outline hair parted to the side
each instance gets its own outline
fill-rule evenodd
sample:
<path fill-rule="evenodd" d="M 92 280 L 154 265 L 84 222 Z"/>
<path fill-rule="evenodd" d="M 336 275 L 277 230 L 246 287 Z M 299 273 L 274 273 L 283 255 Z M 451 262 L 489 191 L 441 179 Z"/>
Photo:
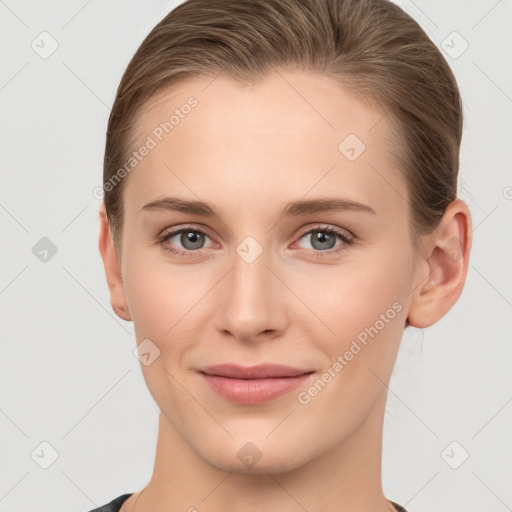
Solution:
<path fill-rule="evenodd" d="M 105 186 L 127 160 L 134 148 L 137 120 L 145 104 L 165 87 L 188 77 L 224 75 L 241 83 L 256 84 L 275 69 L 294 69 L 317 73 L 334 78 L 350 92 L 383 109 L 390 127 L 389 152 L 395 156 L 408 186 L 412 235 L 416 244 L 419 235 L 428 233 L 437 227 L 446 208 L 456 197 L 460 146 L 463 122 L 462 103 L 455 77 L 445 59 L 417 22 L 396 5 L 387 0 L 186 0 L 174 9 L 152 29 L 133 56 L 122 77 L 108 122 L 104 163 L 104 203 L 116 246 L 119 252 L 123 225 L 122 193 L 127 176 L 108 191 Z"/>

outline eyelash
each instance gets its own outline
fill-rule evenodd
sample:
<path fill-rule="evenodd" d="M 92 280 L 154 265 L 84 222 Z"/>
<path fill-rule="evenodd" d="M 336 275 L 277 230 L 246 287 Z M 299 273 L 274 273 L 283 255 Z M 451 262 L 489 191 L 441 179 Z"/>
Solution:
<path fill-rule="evenodd" d="M 353 239 L 342 232 L 329 226 L 321 226 L 310 229 L 302 234 L 299 239 L 303 238 L 307 235 L 312 233 L 319 232 L 332 234 L 338 236 L 344 242 L 336 248 L 322 251 L 313 251 L 314 257 L 324 257 L 323 254 L 335 255 L 347 249 L 353 243 Z M 158 242 L 164 249 L 172 254 L 182 257 L 190 257 L 201 251 L 202 249 L 182 251 L 166 245 L 166 242 L 171 238 L 178 234 L 185 232 L 191 232 L 208 236 L 208 233 L 198 228 L 190 226 L 186 226 L 175 230 L 166 232 L 163 234 L 157 237 Z"/>

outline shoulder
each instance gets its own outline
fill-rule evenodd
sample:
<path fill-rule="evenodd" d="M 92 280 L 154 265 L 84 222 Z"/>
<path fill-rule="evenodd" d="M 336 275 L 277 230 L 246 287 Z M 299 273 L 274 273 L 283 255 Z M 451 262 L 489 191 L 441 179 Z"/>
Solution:
<path fill-rule="evenodd" d="M 126 493 L 114 499 L 110 502 L 104 505 L 89 511 L 90 512 L 118 512 L 123 504 L 133 493 Z"/>

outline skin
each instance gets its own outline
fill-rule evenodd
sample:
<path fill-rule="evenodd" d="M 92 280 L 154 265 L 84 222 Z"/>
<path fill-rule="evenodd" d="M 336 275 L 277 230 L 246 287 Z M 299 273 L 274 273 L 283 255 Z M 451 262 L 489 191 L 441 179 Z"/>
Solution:
<path fill-rule="evenodd" d="M 114 312 L 134 324 L 138 344 L 148 337 L 161 353 L 149 366 L 141 364 L 145 381 L 161 411 L 154 472 L 147 486 L 124 503 L 122 512 L 142 511 L 197 510 L 201 512 L 355 510 L 382 512 L 394 509 L 384 496 L 381 483 L 382 430 L 388 383 L 407 318 L 414 327 L 427 328 L 446 314 L 458 299 L 466 277 L 471 241 L 471 220 L 467 206 L 458 199 L 449 206 L 437 230 L 422 237 L 418 251 L 412 246 L 407 189 L 395 162 L 386 151 L 387 121 L 382 111 L 357 98 L 327 77 L 289 70 L 271 74 L 257 86 L 243 86 L 225 77 L 189 79 L 155 96 L 138 121 L 139 143 L 192 95 L 199 103 L 130 173 L 123 196 L 125 210 L 122 243 L 117 254 L 103 204 L 100 209 L 100 248 Z M 300 389 L 261 405 L 237 405 L 217 395 L 206 386 L 197 371 L 201 367 L 230 361 L 245 366 L 268 362 L 315 370 L 313 378 Z M 396 303 L 402 308 L 307 405 L 299 402 L 297 392 L 309 389 L 365 329 Z M 353 210 L 329 211 L 286 218 L 278 216 L 285 203 L 296 199 L 341 198 L 369 205 L 375 213 Z M 221 219 L 177 212 L 141 210 L 145 204 L 165 196 L 207 201 L 221 210 Z M 167 252 L 165 246 L 186 251 L 193 247 L 177 235 L 160 245 L 158 235 L 187 224 L 208 231 L 202 246 L 194 256 L 182 257 Z M 354 242 L 336 254 L 332 254 L 344 241 L 335 235 L 335 243 L 319 249 L 308 230 L 328 226 L 353 235 Z M 338 149 L 338 144 L 351 132 L 366 144 L 366 150 L 352 163 Z M 235 249 L 250 235 L 264 251 L 250 264 Z M 250 441 L 262 456 L 251 468 L 243 464 L 236 453 Z"/>

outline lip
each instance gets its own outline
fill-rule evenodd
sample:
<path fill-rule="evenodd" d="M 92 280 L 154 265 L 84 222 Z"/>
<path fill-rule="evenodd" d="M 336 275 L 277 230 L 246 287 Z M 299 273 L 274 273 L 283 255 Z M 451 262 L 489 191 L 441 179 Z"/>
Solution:
<path fill-rule="evenodd" d="M 198 372 L 211 389 L 221 396 L 235 403 L 251 405 L 269 402 L 296 389 L 304 383 L 315 372 L 308 369 L 302 369 L 281 365 L 269 364 L 246 367 L 233 364 L 222 364 L 203 368 Z"/>
<path fill-rule="evenodd" d="M 262 379 L 284 377 L 296 377 L 313 371 L 310 369 L 302 369 L 288 366 L 273 364 L 263 364 L 247 367 L 242 366 L 235 364 L 226 363 L 202 368 L 200 372 L 210 375 L 219 376 L 237 379 Z"/>

